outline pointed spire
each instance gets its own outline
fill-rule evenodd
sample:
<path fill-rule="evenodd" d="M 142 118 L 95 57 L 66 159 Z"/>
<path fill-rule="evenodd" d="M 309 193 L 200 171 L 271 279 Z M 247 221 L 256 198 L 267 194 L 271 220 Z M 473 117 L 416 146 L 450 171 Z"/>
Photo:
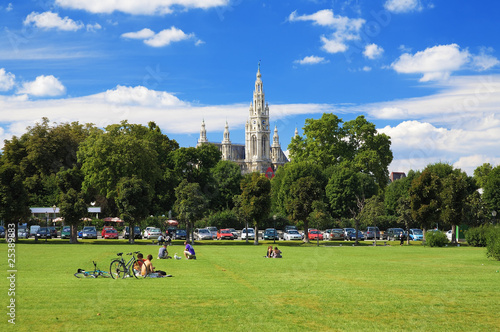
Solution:
<path fill-rule="evenodd" d="M 273 138 L 273 147 L 278 147 L 280 146 L 279 142 L 279 138 L 277 126 L 275 125 L 274 133 Z"/>
<path fill-rule="evenodd" d="M 227 119 L 226 121 L 223 137 L 223 143 L 230 143 L 230 137 L 229 139 L 230 134 L 229 133 L 229 129 Z"/>
<path fill-rule="evenodd" d="M 294 137 L 300 136 L 299 135 L 298 130 L 296 126 L 295 131 Z"/>
<path fill-rule="evenodd" d="M 206 131 L 204 119 L 202 121 L 200 132 L 200 137 L 198 141 L 198 146 L 204 143 L 207 143 L 208 141 L 206 135 Z"/>

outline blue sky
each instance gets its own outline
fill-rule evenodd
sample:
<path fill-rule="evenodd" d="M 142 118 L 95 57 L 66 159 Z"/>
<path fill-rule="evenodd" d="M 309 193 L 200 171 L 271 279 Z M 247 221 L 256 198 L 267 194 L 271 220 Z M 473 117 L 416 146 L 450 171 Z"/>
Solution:
<path fill-rule="evenodd" d="M 394 159 L 389 171 L 405 171 L 424 168 L 428 163 L 447 162 L 472 174 L 473 169 L 485 162 L 500 165 L 500 29 L 496 13 L 500 10 L 500 2 L 493 0 L 474 1 L 466 0 L 293 0 L 288 1 L 262 0 L 40 0 L 36 1 L 0 1 L 0 136 L 2 140 L 23 134 L 27 127 L 45 117 L 56 123 L 72 121 L 89 122 L 101 127 L 126 119 L 130 122 L 146 124 L 154 120 L 169 137 L 176 139 L 183 146 L 194 146 L 198 138 L 201 121 L 205 120 L 209 141 L 221 141 L 225 120 L 229 123 L 232 143 L 242 143 L 259 60 L 272 122 L 278 127 L 282 149 L 286 150 L 296 126 L 300 132 L 306 118 L 319 118 L 325 112 L 333 112 L 346 121 L 363 114 L 376 125 L 378 130 L 391 136 Z"/>

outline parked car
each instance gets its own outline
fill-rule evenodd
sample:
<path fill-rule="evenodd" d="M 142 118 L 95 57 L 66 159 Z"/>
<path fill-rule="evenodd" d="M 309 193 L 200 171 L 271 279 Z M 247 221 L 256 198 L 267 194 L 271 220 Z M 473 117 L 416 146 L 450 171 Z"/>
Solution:
<path fill-rule="evenodd" d="M 105 233 L 107 229 L 114 229 L 114 227 L 112 226 L 104 226 L 101 232 L 101 237 L 105 238 L 104 237 Z"/>
<path fill-rule="evenodd" d="M 212 240 L 213 238 L 211 232 L 206 228 L 200 228 L 202 229 L 197 229 L 195 232 L 195 238 L 198 240 Z"/>
<path fill-rule="evenodd" d="M 355 241 L 356 239 L 356 232 L 355 228 L 345 228 L 343 229 L 344 235 L 344 240 L 347 241 Z M 363 233 L 359 230 L 358 229 L 357 239 L 359 240 L 363 240 L 364 238 L 364 237 Z"/>
<path fill-rule="evenodd" d="M 208 226 L 210 227 L 206 227 L 210 232 L 212 236 L 212 239 L 217 239 L 217 231 L 218 231 L 216 227 L 212 226 Z"/>
<path fill-rule="evenodd" d="M 39 238 L 45 238 L 49 239 L 52 238 L 50 229 L 46 227 L 39 227 L 39 229 L 37 231 L 36 236 Z"/>
<path fill-rule="evenodd" d="M 330 238 L 330 234 L 332 230 L 333 229 L 327 229 L 323 232 L 323 236 L 324 240 L 329 240 Z"/>
<path fill-rule="evenodd" d="M 186 230 L 182 229 L 177 229 L 174 236 L 176 240 L 186 239 L 187 238 L 187 234 Z"/>
<path fill-rule="evenodd" d="M 308 236 L 309 240 L 318 240 L 319 237 L 319 240 L 323 240 L 323 235 L 319 230 L 315 229 L 312 229 L 308 231 Z"/>
<path fill-rule="evenodd" d="M 248 237 L 249 241 L 251 239 L 255 239 L 255 230 L 252 228 L 244 228 L 242 229 L 241 238 L 242 240 L 246 240 Z"/>
<path fill-rule="evenodd" d="M 0 226 L 0 238 L 5 238 L 6 234 L 5 233 L 5 228 L 2 226 Z"/>
<path fill-rule="evenodd" d="M 410 240 L 415 241 L 422 241 L 423 239 L 423 231 L 420 229 L 410 229 L 409 232 L 408 237 L 409 235 Z"/>
<path fill-rule="evenodd" d="M 50 230 L 51 236 L 51 237 L 56 238 L 57 238 L 57 232 L 56 227 L 52 226 L 49 226 L 48 229 Z"/>
<path fill-rule="evenodd" d="M 400 234 L 403 233 L 403 237 L 405 240 L 407 236 L 405 231 L 401 228 L 388 228 L 386 232 L 387 236 L 387 240 L 391 241 L 400 240 Z"/>
<path fill-rule="evenodd" d="M 343 240 L 344 238 L 344 234 L 343 229 L 331 229 L 330 233 L 329 234 L 328 240 Z"/>
<path fill-rule="evenodd" d="M 134 226 L 134 238 L 137 239 L 142 239 L 142 237 L 141 230 L 139 226 Z M 129 239 L 130 232 L 129 230 L 129 226 L 126 226 L 123 232 L 123 238 L 125 239 Z"/>
<path fill-rule="evenodd" d="M 238 232 L 233 228 L 229 228 L 230 232 L 233 234 L 234 238 L 234 239 L 238 239 Z"/>
<path fill-rule="evenodd" d="M 18 238 L 28 238 L 29 236 L 29 232 L 27 228 L 25 227 L 18 227 Z M 4 237 L 5 237 L 5 232 L 3 227 L 1 225 L 0 228 L 0 237 Z M 2 236 L 2 232 L 3 232 L 3 236 Z"/>
<path fill-rule="evenodd" d="M 287 241 L 292 240 L 302 240 L 302 235 L 295 229 L 289 229 L 288 231 L 283 234 L 283 240 Z"/>
<path fill-rule="evenodd" d="M 446 236 L 451 243 L 452 240 L 452 235 L 453 237 L 452 230 L 448 230 L 446 233 Z"/>
<path fill-rule="evenodd" d="M 380 239 L 380 229 L 379 231 L 378 227 L 367 227 L 367 228 L 364 233 L 364 238 L 365 240 L 372 239 Z"/>
<path fill-rule="evenodd" d="M 70 226 L 64 226 L 61 232 L 61 239 L 70 238 L 71 229 Z"/>
<path fill-rule="evenodd" d="M 142 232 L 142 234 L 143 238 L 147 238 L 148 235 L 150 230 L 155 228 L 157 227 L 149 226 L 145 228 Z"/>
<path fill-rule="evenodd" d="M 279 240 L 278 235 L 278 233 L 276 229 L 272 228 L 266 228 L 264 232 L 264 240 Z"/>
<path fill-rule="evenodd" d="M 150 239 L 158 239 L 158 237 L 162 235 L 162 233 L 160 229 L 158 228 L 153 228 L 149 229 L 145 238 Z"/>
<path fill-rule="evenodd" d="M 81 236 L 78 237 L 89 239 L 97 239 L 97 231 L 95 226 L 85 226 L 81 232 Z"/>
<path fill-rule="evenodd" d="M 234 240 L 234 236 L 230 229 L 222 229 L 217 232 L 217 240 L 224 240 L 222 239 Z"/>
<path fill-rule="evenodd" d="M 35 236 L 38 231 L 39 228 L 40 230 L 40 226 L 36 225 L 32 225 L 30 228 L 30 235 L 28 236 L 32 237 L 30 236 Z"/>
<path fill-rule="evenodd" d="M 103 238 L 106 239 L 118 239 L 119 237 L 117 230 L 113 229 L 107 229 L 105 230 Z"/>

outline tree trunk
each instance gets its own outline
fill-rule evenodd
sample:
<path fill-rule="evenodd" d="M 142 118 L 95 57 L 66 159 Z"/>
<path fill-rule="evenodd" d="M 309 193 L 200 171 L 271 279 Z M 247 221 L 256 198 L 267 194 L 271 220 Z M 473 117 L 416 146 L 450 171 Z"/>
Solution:
<path fill-rule="evenodd" d="M 71 224 L 70 227 L 70 244 L 74 244 L 78 243 L 77 229 L 77 225 Z"/>
<path fill-rule="evenodd" d="M 259 226 L 255 225 L 255 234 L 254 245 L 258 245 L 258 240 L 259 236 L 258 231 L 258 227 Z M 247 235 L 248 237 L 248 234 Z"/>
<path fill-rule="evenodd" d="M 129 244 L 134 244 L 135 242 L 135 224 L 134 224 L 131 222 L 129 222 Z"/>

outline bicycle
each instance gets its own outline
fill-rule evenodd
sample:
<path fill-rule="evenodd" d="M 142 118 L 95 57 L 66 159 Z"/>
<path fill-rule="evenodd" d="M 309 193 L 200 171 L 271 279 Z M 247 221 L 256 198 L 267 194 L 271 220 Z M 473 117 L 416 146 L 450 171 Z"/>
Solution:
<path fill-rule="evenodd" d="M 138 277 L 134 271 L 134 266 L 137 261 L 135 255 L 139 253 L 139 251 L 131 253 L 127 253 L 127 255 L 133 255 L 127 263 L 123 257 L 123 253 L 119 253 L 117 254 L 120 258 L 112 261 L 110 265 L 110 273 L 112 278 L 117 279 L 129 277 L 133 277 L 138 278 Z"/>
<path fill-rule="evenodd" d="M 109 272 L 100 270 L 97 269 L 97 265 L 95 261 L 93 261 L 94 267 L 94 271 L 86 271 L 78 268 L 78 272 L 74 274 L 75 277 L 80 278 L 95 278 L 100 277 L 107 278 L 111 278 L 111 274 Z"/>

